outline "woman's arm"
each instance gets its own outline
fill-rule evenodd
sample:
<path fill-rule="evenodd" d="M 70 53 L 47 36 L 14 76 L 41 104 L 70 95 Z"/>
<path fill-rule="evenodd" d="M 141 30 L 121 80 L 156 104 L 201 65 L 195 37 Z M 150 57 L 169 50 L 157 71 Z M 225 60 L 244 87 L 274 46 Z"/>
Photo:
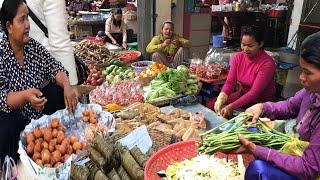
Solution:
<path fill-rule="evenodd" d="M 227 79 L 224 85 L 223 86 L 221 91 L 228 95 L 228 96 L 233 92 L 234 92 L 237 80 L 238 62 L 238 61 L 242 60 L 239 58 L 241 58 L 239 54 L 238 53 L 231 59 L 230 64 L 230 68 Z"/>
<path fill-rule="evenodd" d="M 163 50 L 163 47 L 159 36 L 155 36 L 155 38 L 154 36 L 148 45 L 147 44 L 146 51 L 149 53 L 159 52 L 159 51 Z"/>
<path fill-rule="evenodd" d="M 123 42 L 127 42 L 127 27 L 126 23 L 122 20 L 122 25 L 121 26 L 123 34 Z"/>
<path fill-rule="evenodd" d="M 310 140 L 309 145 L 305 150 L 302 157 L 299 157 L 280 153 L 276 150 L 270 149 L 265 147 L 257 146 L 254 153 L 255 156 L 261 159 L 269 162 L 275 166 L 301 179 L 316 179 L 316 177 L 320 176 L 320 145 L 319 141 L 320 137 L 320 124 L 318 123 L 317 127 L 314 131 L 312 135 Z"/>

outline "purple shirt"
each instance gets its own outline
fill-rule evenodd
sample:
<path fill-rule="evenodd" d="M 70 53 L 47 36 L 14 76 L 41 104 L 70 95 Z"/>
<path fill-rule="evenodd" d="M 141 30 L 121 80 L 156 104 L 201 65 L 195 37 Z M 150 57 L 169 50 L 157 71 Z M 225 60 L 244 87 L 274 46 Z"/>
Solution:
<path fill-rule="evenodd" d="M 293 156 L 281 153 L 276 150 L 270 149 L 265 147 L 257 146 L 254 155 L 258 158 L 265 160 L 277 167 L 301 179 L 314 179 L 320 175 L 320 105 L 320 99 L 319 94 L 312 93 L 305 89 L 302 89 L 289 99 L 288 100 L 275 103 L 268 102 L 263 104 L 264 110 L 263 116 L 268 117 L 272 119 L 283 119 L 296 118 L 298 126 L 297 130 L 300 136 L 300 139 L 310 142 L 309 146 L 305 150 L 302 157 Z"/>

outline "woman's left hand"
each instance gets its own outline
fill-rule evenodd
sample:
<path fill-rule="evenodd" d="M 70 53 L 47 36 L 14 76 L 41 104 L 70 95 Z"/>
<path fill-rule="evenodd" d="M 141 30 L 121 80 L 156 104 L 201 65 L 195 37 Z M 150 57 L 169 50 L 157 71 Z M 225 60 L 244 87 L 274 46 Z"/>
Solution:
<path fill-rule="evenodd" d="M 71 87 L 70 85 L 64 88 L 64 97 L 65 105 L 69 112 L 70 112 L 74 113 L 76 108 L 76 106 L 78 102 L 78 92 L 76 88 L 77 87 Z"/>
<path fill-rule="evenodd" d="M 128 43 L 124 42 L 123 41 L 122 46 L 125 50 L 127 48 L 127 44 Z"/>
<path fill-rule="evenodd" d="M 239 140 L 241 145 L 238 149 L 235 150 L 230 152 L 230 153 L 239 154 L 249 153 L 252 154 L 255 152 L 256 146 L 254 143 L 246 139 L 243 135 L 239 134 L 238 137 Z"/>
<path fill-rule="evenodd" d="M 222 116 L 226 118 L 231 117 L 233 112 L 233 109 L 232 104 L 230 104 L 226 106 L 221 109 L 220 114 Z"/>

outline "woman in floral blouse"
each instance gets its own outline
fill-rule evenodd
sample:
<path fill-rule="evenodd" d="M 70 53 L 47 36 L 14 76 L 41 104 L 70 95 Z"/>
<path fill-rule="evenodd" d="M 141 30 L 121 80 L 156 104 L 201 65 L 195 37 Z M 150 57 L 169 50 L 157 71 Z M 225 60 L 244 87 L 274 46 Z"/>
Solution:
<path fill-rule="evenodd" d="M 2 28 L 5 33 L 3 39 L 0 43 L 0 124 L 0 159 L 2 162 L 6 154 L 17 160 L 18 156 L 17 152 L 18 146 L 19 134 L 30 121 L 32 119 L 37 119 L 47 112 L 53 112 L 59 108 L 67 107 L 69 111 L 74 112 L 77 101 L 77 94 L 71 88 L 66 71 L 63 67 L 60 62 L 56 61 L 53 57 L 40 43 L 29 37 L 30 24 L 28 18 L 28 10 L 26 4 L 21 0 L 4 0 L 0 13 L 0 17 Z M 52 84 L 57 84 L 56 88 L 60 88 L 61 94 L 59 99 L 58 94 L 47 93 L 42 89 L 48 81 Z M 61 98 L 60 105 L 56 103 Z"/>

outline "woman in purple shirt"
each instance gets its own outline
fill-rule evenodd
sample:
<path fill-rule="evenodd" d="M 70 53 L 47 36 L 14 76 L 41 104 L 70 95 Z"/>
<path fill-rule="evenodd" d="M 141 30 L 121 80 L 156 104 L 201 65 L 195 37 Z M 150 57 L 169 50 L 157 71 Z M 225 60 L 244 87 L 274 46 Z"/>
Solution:
<path fill-rule="evenodd" d="M 253 121 L 255 121 L 261 116 L 273 119 L 281 119 L 296 118 L 297 124 L 297 131 L 301 140 L 308 141 L 309 145 L 304 151 L 303 156 L 301 157 L 283 154 L 275 150 L 256 145 L 240 135 L 239 139 L 242 145 L 236 152 L 237 153 L 249 152 L 259 159 L 252 162 L 247 169 L 245 177 L 247 179 L 315 179 L 320 177 L 320 32 L 318 32 L 305 39 L 301 47 L 301 53 L 300 64 L 302 71 L 299 78 L 304 88 L 298 92 L 292 97 L 285 101 L 274 103 L 269 102 L 255 105 L 245 111 L 254 115 Z"/>

